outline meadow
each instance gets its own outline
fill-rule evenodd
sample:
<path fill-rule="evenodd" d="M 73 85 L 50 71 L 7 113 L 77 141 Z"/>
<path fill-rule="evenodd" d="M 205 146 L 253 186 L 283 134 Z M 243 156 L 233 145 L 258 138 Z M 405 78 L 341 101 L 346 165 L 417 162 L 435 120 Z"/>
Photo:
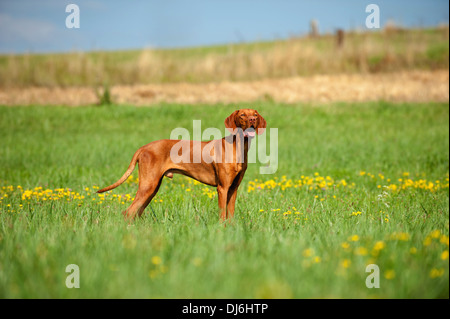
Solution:
<path fill-rule="evenodd" d="M 449 298 L 449 103 L 389 103 L 385 102 L 308 104 L 281 104 L 271 101 L 257 103 L 201 105 L 161 104 L 149 108 L 123 105 L 71 107 L 0 107 L 0 298 Z M 235 219 L 225 225 L 220 222 L 215 189 L 178 175 L 172 180 L 165 178 L 159 192 L 140 220 L 128 225 L 120 214 L 131 202 L 137 189 L 137 169 L 126 183 L 109 193 L 96 195 L 96 190 L 117 180 L 126 169 L 133 154 L 137 148 L 154 140 L 168 138 L 172 129 L 182 127 L 192 130 L 192 120 L 202 120 L 202 128 L 215 127 L 224 130 L 223 120 L 238 107 L 254 107 L 266 118 L 269 128 L 278 128 L 278 170 L 272 175 L 259 175 L 259 163 L 250 165 L 238 193 Z M 65 268 L 70 264 L 77 264 L 80 270 L 80 288 L 67 289 Z M 378 264 L 380 288 L 366 288 L 366 266 Z"/>
<path fill-rule="evenodd" d="M 449 26 L 425 29 L 403 29 L 392 26 L 377 32 L 346 32 L 342 46 L 338 46 L 336 34 L 324 34 L 317 37 L 295 36 L 285 40 L 220 45 L 214 46 L 173 49 L 144 48 L 139 50 L 80 52 L 42 54 L 0 55 L 0 87 L 65 87 L 76 86 L 91 87 L 97 90 L 103 86 L 128 85 L 156 83 L 204 83 L 228 81 L 249 81 L 324 74 L 368 74 L 384 72 L 396 72 L 404 70 L 426 70 L 449 69 Z"/>

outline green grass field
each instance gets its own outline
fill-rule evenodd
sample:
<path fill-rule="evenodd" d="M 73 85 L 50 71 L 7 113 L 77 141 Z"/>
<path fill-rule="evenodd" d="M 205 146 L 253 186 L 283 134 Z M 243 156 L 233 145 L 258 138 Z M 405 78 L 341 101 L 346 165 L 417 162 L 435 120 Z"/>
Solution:
<path fill-rule="evenodd" d="M 259 163 L 250 165 L 238 194 L 235 219 L 225 227 L 220 223 L 215 189 L 178 175 L 173 180 L 165 179 L 159 192 L 144 215 L 132 225 L 125 224 L 121 213 L 130 203 L 137 189 L 137 169 L 129 181 L 106 195 L 98 196 L 95 190 L 115 182 L 124 172 L 137 148 L 154 140 L 168 138 L 172 129 L 183 126 L 192 132 L 192 120 L 202 120 L 202 128 L 215 127 L 224 130 L 223 120 L 238 107 L 230 105 L 160 105 L 149 108 L 128 106 L 44 107 L 0 107 L 0 298 L 449 298 L 449 103 L 405 104 L 376 103 L 313 105 L 282 105 L 264 101 L 259 104 L 243 104 L 239 107 L 254 107 L 266 118 L 269 128 L 278 128 L 278 171 L 272 175 L 259 175 Z M 80 289 L 66 287 L 66 267 L 69 263 L 79 265 Z M 366 288 L 366 267 L 369 263 L 378 265 L 380 288 Z"/>

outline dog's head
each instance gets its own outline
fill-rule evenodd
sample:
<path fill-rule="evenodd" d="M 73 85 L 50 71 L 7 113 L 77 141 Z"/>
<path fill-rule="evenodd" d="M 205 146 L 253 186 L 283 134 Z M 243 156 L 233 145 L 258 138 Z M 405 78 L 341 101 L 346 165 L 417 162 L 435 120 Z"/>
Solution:
<path fill-rule="evenodd" d="M 259 135 L 263 133 L 267 125 L 265 120 L 256 110 L 250 109 L 240 109 L 232 113 L 225 121 L 225 126 L 232 134 L 236 134 L 237 130 L 235 129 L 240 128 L 244 132 L 244 136 L 253 137 L 255 136 L 255 132 Z"/>

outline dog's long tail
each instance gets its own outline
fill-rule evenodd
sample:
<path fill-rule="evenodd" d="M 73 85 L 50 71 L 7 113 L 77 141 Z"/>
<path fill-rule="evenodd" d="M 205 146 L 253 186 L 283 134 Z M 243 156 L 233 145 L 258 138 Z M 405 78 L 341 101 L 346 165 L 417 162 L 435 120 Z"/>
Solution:
<path fill-rule="evenodd" d="M 111 185 L 97 191 L 97 193 L 102 193 L 108 191 L 117 187 L 127 180 L 127 179 L 131 174 L 135 167 L 137 162 L 138 162 L 138 156 L 140 155 L 141 149 L 139 149 L 134 155 L 129 166 L 127 170 L 124 174 L 118 181 Z"/>

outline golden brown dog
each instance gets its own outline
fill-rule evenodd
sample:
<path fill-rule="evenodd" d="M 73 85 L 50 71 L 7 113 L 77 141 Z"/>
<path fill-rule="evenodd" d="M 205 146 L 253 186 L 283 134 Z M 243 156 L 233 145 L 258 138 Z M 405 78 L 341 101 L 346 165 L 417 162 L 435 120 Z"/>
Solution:
<path fill-rule="evenodd" d="M 131 174 L 135 167 L 136 163 L 139 163 L 139 185 L 137 193 L 133 202 L 123 213 L 126 219 L 133 219 L 137 213 L 140 217 L 144 210 L 158 191 L 164 176 L 172 178 L 174 173 L 185 175 L 205 184 L 217 187 L 220 212 L 220 218 L 224 220 L 234 216 L 235 202 L 238 188 L 244 176 L 247 166 L 247 154 L 249 147 L 249 140 L 257 133 L 261 135 L 266 127 L 266 120 L 254 109 L 242 109 L 234 112 L 225 120 L 225 127 L 233 133 L 228 137 L 207 142 L 202 142 L 183 140 L 160 140 L 152 142 L 138 149 L 134 155 L 127 170 L 121 178 L 115 183 L 98 191 L 100 193 L 113 189 L 123 183 Z M 201 153 L 201 158 L 194 158 L 195 154 Z"/>

